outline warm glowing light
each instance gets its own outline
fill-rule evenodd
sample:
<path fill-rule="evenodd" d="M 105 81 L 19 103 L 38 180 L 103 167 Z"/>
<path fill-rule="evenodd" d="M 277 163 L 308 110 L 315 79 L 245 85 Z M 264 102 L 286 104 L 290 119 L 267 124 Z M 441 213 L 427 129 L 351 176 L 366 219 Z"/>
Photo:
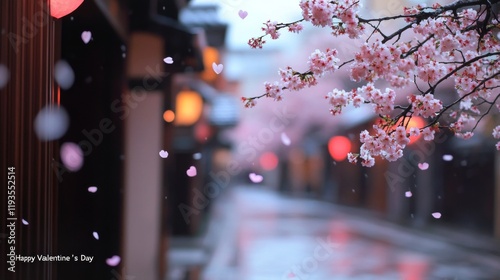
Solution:
<path fill-rule="evenodd" d="M 275 169 L 277 166 L 279 161 L 277 156 L 274 153 L 270 152 L 266 152 L 260 156 L 259 161 L 260 164 L 263 169 L 269 171 Z"/>
<path fill-rule="evenodd" d="M 348 153 L 350 152 L 351 148 L 351 142 L 347 137 L 341 136 L 335 136 L 331 138 L 330 139 L 328 143 L 328 150 L 332 158 L 336 161 L 342 161 L 346 159 Z"/>
<path fill-rule="evenodd" d="M 201 74 L 201 79 L 208 82 L 212 82 L 216 80 L 218 76 L 214 71 L 212 68 L 212 63 L 219 63 L 219 53 L 217 49 L 212 47 L 206 47 L 203 51 L 203 56 L 204 70 Z"/>
<path fill-rule="evenodd" d="M 425 122 L 423 118 L 416 116 L 418 117 L 412 117 L 409 122 L 407 129 L 407 132 L 409 132 L 410 128 L 414 127 L 417 128 L 422 128 L 425 124 Z M 420 135 L 416 136 L 410 136 L 409 138 L 410 140 L 409 145 L 410 145 L 417 141 L 420 137 Z"/>
<path fill-rule="evenodd" d="M 194 135 L 197 141 L 201 143 L 206 142 L 211 135 L 212 131 L 210 126 L 206 123 L 204 122 L 200 122 L 196 124 L 194 128 Z"/>
<path fill-rule="evenodd" d="M 173 121 L 174 121 L 175 117 L 175 113 L 171 110 L 166 110 L 163 115 L 163 119 L 167 122 L 169 123 Z"/>
<path fill-rule="evenodd" d="M 69 14 L 75 10 L 82 4 L 84 0 L 50 0 L 50 10 L 51 16 L 58 19 L 65 16 Z"/>
<path fill-rule="evenodd" d="M 202 112 L 203 106 L 203 101 L 201 97 L 197 92 L 189 90 L 185 90 L 178 93 L 176 100 L 175 124 L 181 126 L 189 126 L 194 124 L 200 117 Z"/>

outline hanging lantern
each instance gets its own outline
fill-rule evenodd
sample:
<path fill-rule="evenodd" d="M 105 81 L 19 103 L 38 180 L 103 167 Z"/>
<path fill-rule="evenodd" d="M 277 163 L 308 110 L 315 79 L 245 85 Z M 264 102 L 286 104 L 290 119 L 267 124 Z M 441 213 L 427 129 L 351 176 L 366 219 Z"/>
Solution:
<path fill-rule="evenodd" d="M 259 162 L 262 168 L 263 169 L 267 171 L 273 170 L 278 166 L 279 160 L 277 156 L 272 152 L 266 152 L 259 157 Z"/>
<path fill-rule="evenodd" d="M 50 0 L 50 10 L 51 16 L 58 19 L 63 17 L 69 14 L 75 10 L 82 4 L 84 0 Z"/>
<path fill-rule="evenodd" d="M 176 108 L 174 124 L 180 126 L 190 126 L 197 122 L 200 117 L 202 113 L 203 107 L 203 101 L 201 96 L 196 91 L 188 90 L 184 90 L 179 92 L 176 98 Z"/>
<path fill-rule="evenodd" d="M 351 148 L 351 142 L 347 137 L 341 136 L 333 136 L 328 142 L 328 149 L 331 156 L 335 161 L 342 161 L 346 159 L 348 153 L 350 152 Z"/>

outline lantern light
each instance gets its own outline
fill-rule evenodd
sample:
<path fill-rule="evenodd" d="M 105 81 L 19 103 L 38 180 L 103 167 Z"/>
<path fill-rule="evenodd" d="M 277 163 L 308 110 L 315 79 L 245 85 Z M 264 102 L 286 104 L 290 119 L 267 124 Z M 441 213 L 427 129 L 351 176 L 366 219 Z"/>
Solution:
<path fill-rule="evenodd" d="M 51 16 L 58 19 L 63 17 L 69 14 L 75 10 L 82 4 L 84 0 L 50 0 L 50 10 Z"/>
<path fill-rule="evenodd" d="M 422 128 L 425 124 L 425 123 L 424 119 L 418 116 L 414 116 L 416 117 L 412 117 L 409 122 L 407 128 L 407 132 L 409 132 L 410 128 L 414 128 L 412 127 L 418 128 Z M 410 136 L 409 138 L 410 140 L 409 145 L 410 145 L 416 142 L 421 136 L 420 134 L 417 136 Z"/>
<path fill-rule="evenodd" d="M 265 152 L 267 153 L 262 154 L 259 159 L 259 162 L 262 168 L 267 171 L 273 170 L 278 166 L 279 160 L 275 153 L 269 152 Z"/>
<path fill-rule="evenodd" d="M 203 102 L 202 98 L 196 91 L 188 90 L 184 90 L 179 92 L 176 98 L 176 107 L 175 120 L 174 124 L 180 126 L 190 126 L 197 122 L 200 117 L 202 113 L 203 107 Z"/>
<path fill-rule="evenodd" d="M 200 75 L 201 79 L 205 81 L 210 83 L 215 81 L 216 80 L 218 76 L 214 71 L 212 68 L 212 64 L 214 63 L 218 64 L 219 62 L 219 53 L 217 49 L 213 47 L 206 47 L 203 51 L 203 57 L 204 69 L 205 69 Z"/>
<path fill-rule="evenodd" d="M 328 142 L 328 150 L 332 158 L 336 161 L 342 161 L 346 159 L 348 153 L 350 152 L 351 148 L 351 142 L 347 137 L 341 136 L 333 136 Z"/>
<path fill-rule="evenodd" d="M 171 110 L 166 110 L 163 115 L 163 117 L 164 121 L 170 123 L 174 121 L 175 117 L 175 113 Z"/>

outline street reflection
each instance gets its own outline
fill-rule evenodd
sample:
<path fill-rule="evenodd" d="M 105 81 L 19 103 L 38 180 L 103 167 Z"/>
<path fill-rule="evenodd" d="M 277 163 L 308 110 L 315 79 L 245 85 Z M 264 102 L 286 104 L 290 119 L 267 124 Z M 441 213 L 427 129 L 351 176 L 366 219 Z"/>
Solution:
<path fill-rule="evenodd" d="M 402 227 L 352 209 L 315 200 L 287 196 L 279 194 L 262 186 L 251 185 L 236 187 L 227 191 L 214 207 L 214 211 L 219 214 L 211 221 L 218 226 L 219 235 L 214 244 L 213 257 L 203 270 L 202 279 L 243 279 L 247 280 L 282 279 L 404 279 L 409 280 L 432 279 L 495 279 L 500 273 L 500 257 L 479 251 L 471 251 L 422 232 Z"/>

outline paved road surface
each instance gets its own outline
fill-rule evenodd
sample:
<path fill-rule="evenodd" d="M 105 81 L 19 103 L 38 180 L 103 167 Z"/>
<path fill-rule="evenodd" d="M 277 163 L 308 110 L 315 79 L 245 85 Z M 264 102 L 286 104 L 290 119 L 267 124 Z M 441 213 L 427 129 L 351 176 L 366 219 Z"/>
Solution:
<path fill-rule="evenodd" d="M 307 199 L 291 198 L 266 190 L 262 185 L 232 188 L 213 205 L 214 221 L 211 227 L 216 233 L 211 241 L 213 248 L 210 259 L 203 272 L 202 280 L 284 280 L 387 279 L 402 279 L 409 280 L 432 279 L 500 279 L 500 256 L 482 251 L 470 250 L 447 241 L 445 237 L 441 237 L 409 229 L 384 221 L 353 214 L 343 208 L 326 203 Z"/>

